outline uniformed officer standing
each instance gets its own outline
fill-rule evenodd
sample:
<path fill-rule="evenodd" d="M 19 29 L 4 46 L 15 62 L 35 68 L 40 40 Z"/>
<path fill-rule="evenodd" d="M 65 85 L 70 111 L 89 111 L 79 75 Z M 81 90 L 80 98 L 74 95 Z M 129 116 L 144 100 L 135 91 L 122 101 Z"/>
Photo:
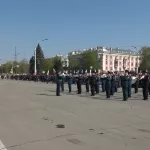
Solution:
<path fill-rule="evenodd" d="M 91 96 L 95 96 L 95 88 L 96 78 L 94 70 L 92 74 L 90 77 L 90 82 L 91 92 Z"/>
<path fill-rule="evenodd" d="M 105 88 L 106 92 L 106 98 L 110 98 L 111 90 L 111 75 L 109 71 L 107 74 L 105 85 L 106 90 Z"/>
<path fill-rule="evenodd" d="M 56 96 L 60 96 L 60 88 L 62 80 L 62 76 L 61 78 L 60 73 L 57 73 L 56 78 Z"/>
<path fill-rule="evenodd" d="M 128 74 L 128 98 L 132 97 L 131 96 L 132 83 L 132 79 L 130 71 Z"/>
<path fill-rule="evenodd" d="M 148 91 L 149 81 L 149 77 L 146 71 L 143 71 L 143 75 L 141 79 L 142 79 L 143 91 L 143 100 L 148 100 Z"/>
<path fill-rule="evenodd" d="M 128 69 L 127 71 L 126 69 L 125 74 L 126 75 L 122 76 L 121 80 L 122 78 L 122 83 L 123 97 L 123 101 L 127 101 L 128 99 Z"/>
<path fill-rule="evenodd" d="M 82 86 L 81 88 L 82 83 L 82 79 L 81 74 L 77 77 L 77 84 L 78 94 L 81 94 L 82 90 Z"/>
<path fill-rule="evenodd" d="M 100 77 L 101 76 L 97 75 L 96 82 L 96 86 L 97 86 L 96 90 L 96 94 L 99 94 L 100 90 Z"/>
<path fill-rule="evenodd" d="M 67 78 L 68 85 L 69 91 L 70 94 L 72 90 L 72 86 L 73 78 L 71 72 L 70 74 Z"/>

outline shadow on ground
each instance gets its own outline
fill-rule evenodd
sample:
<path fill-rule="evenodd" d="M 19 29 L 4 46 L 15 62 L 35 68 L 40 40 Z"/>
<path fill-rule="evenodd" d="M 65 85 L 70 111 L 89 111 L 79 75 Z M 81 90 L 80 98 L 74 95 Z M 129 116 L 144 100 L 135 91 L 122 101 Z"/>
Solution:
<path fill-rule="evenodd" d="M 35 95 L 42 96 L 57 96 L 53 94 L 53 95 L 48 94 L 44 93 L 42 94 L 37 94 Z"/>

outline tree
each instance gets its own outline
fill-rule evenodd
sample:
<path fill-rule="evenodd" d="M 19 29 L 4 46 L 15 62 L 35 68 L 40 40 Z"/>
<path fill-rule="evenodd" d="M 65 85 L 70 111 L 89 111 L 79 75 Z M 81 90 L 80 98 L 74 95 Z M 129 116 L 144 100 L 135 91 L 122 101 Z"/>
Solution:
<path fill-rule="evenodd" d="M 35 61 L 34 56 L 32 56 L 29 62 L 29 72 L 30 74 L 34 74 L 34 63 L 35 65 L 34 61 L 34 59 Z"/>
<path fill-rule="evenodd" d="M 58 72 L 63 70 L 63 64 L 60 57 L 56 56 L 53 60 L 54 66 L 53 64 L 53 68 L 57 71 L 55 72 Z"/>
<path fill-rule="evenodd" d="M 13 65 L 13 62 L 11 61 L 9 61 L 7 62 L 1 66 L 1 72 L 6 73 L 10 73 Z"/>
<path fill-rule="evenodd" d="M 79 60 L 78 62 L 77 58 L 71 58 L 69 61 L 69 68 L 75 70 L 79 69 L 80 65 L 79 64 Z"/>
<path fill-rule="evenodd" d="M 37 73 L 39 74 L 43 73 L 41 72 L 44 71 L 44 54 L 41 48 L 40 44 L 38 44 L 36 48 L 36 57 L 37 69 Z"/>
<path fill-rule="evenodd" d="M 150 56 L 150 47 L 144 47 L 140 50 L 141 56 L 141 60 L 140 69 L 143 70 L 150 70 L 150 62 L 149 64 Z"/>
<path fill-rule="evenodd" d="M 19 65 L 18 72 L 19 73 L 28 73 L 29 71 L 29 64 L 26 59 L 22 59 L 18 64 Z"/>
<path fill-rule="evenodd" d="M 44 71 L 49 72 L 47 71 L 52 72 L 54 63 L 53 60 L 54 59 L 45 59 L 44 62 Z"/>
<path fill-rule="evenodd" d="M 86 53 L 85 51 L 82 55 L 82 60 L 84 68 L 85 69 L 89 69 L 91 65 L 94 69 L 98 69 L 99 67 L 99 65 L 96 52 L 92 52 L 88 51 Z"/>

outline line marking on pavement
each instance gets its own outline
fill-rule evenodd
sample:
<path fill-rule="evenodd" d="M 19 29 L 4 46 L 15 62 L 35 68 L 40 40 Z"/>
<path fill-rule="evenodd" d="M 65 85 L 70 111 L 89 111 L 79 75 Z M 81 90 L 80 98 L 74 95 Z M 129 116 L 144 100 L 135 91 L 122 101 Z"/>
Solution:
<path fill-rule="evenodd" d="M 1 141 L 0 142 L 0 150 L 7 150 Z"/>

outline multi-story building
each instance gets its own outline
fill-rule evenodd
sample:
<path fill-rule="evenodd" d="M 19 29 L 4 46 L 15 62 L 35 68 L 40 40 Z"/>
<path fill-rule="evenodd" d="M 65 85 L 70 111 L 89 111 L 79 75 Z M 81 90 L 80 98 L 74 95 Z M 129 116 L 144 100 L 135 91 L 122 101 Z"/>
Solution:
<path fill-rule="evenodd" d="M 123 70 L 127 69 L 131 71 L 136 71 L 137 73 L 140 63 L 140 54 L 134 51 L 130 50 L 124 50 L 117 48 L 115 49 L 103 47 L 99 47 L 95 48 L 91 48 L 87 50 L 79 51 L 73 51 L 68 54 L 68 58 L 69 60 L 73 59 L 77 59 L 78 61 L 82 62 L 82 53 L 86 52 L 84 51 L 96 52 L 97 56 L 97 61 L 102 64 L 101 68 L 102 70 L 107 71 L 125 71 Z"/>
<path fill-rule="evenodd" d="M 64 69 L 65 68 L 68 68 L 69 66 L 68 54 L 67 56 L 61 55 L 56 55 L 56 57 L 60 57 L 63 64 Z"/>

